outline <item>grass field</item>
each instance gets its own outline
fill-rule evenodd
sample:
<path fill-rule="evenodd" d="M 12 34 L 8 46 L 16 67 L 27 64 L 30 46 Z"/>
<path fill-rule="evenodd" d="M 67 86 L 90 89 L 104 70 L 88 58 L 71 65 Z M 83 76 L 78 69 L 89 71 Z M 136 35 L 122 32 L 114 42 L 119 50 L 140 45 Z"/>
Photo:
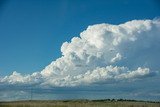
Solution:
<path fill-rule="evenodd" d="M 142 102 L 138 101 L 117 101 L 113 100 L 115 101 L 107 100 L 93 100 L 95 101 L 87 100 L 67 100 L 65 101 L 21 101 L 5 102 L 0 102 L 0 107 L 160 107 L 160 103 L 158 102 L 148 102 L 140 101 Z"/>

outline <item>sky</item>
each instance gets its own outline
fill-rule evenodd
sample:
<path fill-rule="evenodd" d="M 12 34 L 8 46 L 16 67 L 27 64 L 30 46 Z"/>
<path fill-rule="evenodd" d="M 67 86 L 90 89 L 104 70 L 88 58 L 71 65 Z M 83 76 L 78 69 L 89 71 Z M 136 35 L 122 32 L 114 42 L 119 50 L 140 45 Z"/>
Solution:
<path fill-rule="evenodd" d="M 160 100 L 160 87 L 155 86 L 160 82 L 159 71 L 159 60 L 160 48 L 158 44 L 160 41 L 160 23 L 159 19 L 160 13 L 160 2 L 157 0 L 107 0 L 54 0 L 11 0 L 1 0 L 0 3 L 0 80 L 0 100 L 5 100 L 30 99 L 30 87 L 34 88 L 33 89 L 35 99 L 59 99 L 86 98 L 90 99 L 101 98 L 124 98 L 150 100 Z M 144 86 L 147 89 L 143 90 Z"/>

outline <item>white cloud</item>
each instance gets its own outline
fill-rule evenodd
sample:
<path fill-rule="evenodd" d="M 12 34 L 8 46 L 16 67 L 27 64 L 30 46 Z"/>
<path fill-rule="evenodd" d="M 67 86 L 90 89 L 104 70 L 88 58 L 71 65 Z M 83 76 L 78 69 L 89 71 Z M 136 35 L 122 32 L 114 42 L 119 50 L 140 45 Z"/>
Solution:
<path fill-rule="evenodd" d="M 120 53 L 117 53 L 115 57 L 111 59 L 112 64 L 113 63 L 118 61 L 122 59 L 122 57 Z"/>
<path fill-rule="evenodd" d="M 120 25 L 102 24 L 98 24 L 90 26 L 84 31 L 80 33 L 80 37 L 73 37 L 71 42 L 64 42 L 61 48 L 62 56 L 55 61 L 54 61 L 44 69 L 42 71 L 34 73 L 31 75 L 27 75 L 23 76 L 19 73 L 15 72 L 11 75 L 0 79 L 0 83 L 11 84 L 37 84 L 49 86 L 71 86 L 86 85 L 103 82 L 103 83 L 108 82 L 112 83 L 114 81 L 132 80 L 139 79 L 146 76 L 155 71 L 160 70 L 156 66 L 159 60 L 157 58 L 160 53 L 159 48 L 160 50 L 159 42 L 160 44 L 160 20 L 133 20 Z"/>
<path fill-rule="evenodd" d="M 30 85 L 40 83 L 44 80 L 41 78 L 43 78 L 41 74 L 39 73 L 41 72 L 36 72 L 31 75 L 24 75 L 24 76 L 19 73 L 18 74 L 15 70 L 12 74 L 13 75 L 8 76 L 4 76 L 6 77 L 0 79 L 1 84 L 2 83 L 9 84 L 15 84 L 26 85 Z"/>

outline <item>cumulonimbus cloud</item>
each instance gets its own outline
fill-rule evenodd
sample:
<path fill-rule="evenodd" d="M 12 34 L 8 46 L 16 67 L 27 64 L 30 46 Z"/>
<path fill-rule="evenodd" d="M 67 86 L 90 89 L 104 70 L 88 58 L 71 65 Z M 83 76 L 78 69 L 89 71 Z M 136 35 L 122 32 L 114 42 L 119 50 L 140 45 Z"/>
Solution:
<path fill-rule="evenodd" d="M 80 37 L 73 37 L 71 42 L 64 42 L 61 47 L 62 57 L 61 57 L 54 61 L 49 65 L 45 67 L 42 71 L 34 73 L 30 75 L 22 75 L 19 73 L 15 72 L 11 75 L 0 79 L 0 82 L 4 84 L 37 84 L 41 86 L 64 86 L 72 86 L 87 85 L 95 83 L 111 83 L 117 81 L 126 81 L 139 79 L 150 76 L 157 71 L 159 71 L 158 64 L 158 58 L 160 54 L 160 22 L 159 18 L 154 20 L 137 20 L 129 21 L 123 24 L 115 25 L 108 24 L 102 23 L 104 24 L 98 24 L 90 26 L 84 31 L 80 33 Z"/>

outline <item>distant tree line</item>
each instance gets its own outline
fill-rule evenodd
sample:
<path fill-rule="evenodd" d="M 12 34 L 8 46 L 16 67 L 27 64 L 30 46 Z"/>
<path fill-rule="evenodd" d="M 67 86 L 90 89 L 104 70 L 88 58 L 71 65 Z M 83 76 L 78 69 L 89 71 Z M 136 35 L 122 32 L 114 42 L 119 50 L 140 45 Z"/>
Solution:
<path fill-rule="evenodd" d="M 160 103 L 159 101 L 149 101 L 139 100 L 125 99 L 102 99 L 100 100 L 92 100 L 90 101 L 101 102 L 110 101 L 111 102 L 122 101 L 135 102 L 142 102 L 155 103 Z"/>

